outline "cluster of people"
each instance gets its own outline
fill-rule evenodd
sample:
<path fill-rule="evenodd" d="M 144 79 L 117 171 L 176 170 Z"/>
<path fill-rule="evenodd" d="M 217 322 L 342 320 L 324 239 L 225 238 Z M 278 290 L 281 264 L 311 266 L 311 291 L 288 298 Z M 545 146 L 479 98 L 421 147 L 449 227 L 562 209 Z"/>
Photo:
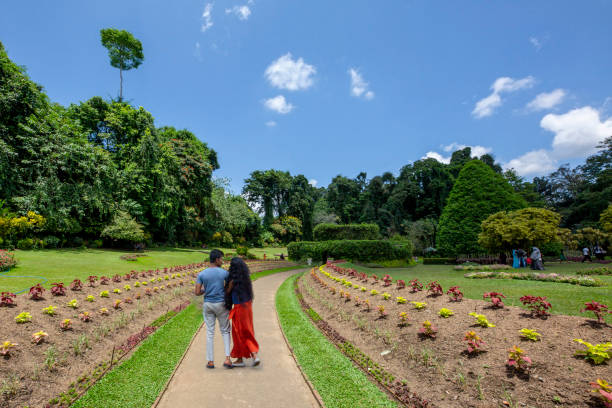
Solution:
<path fill-rule="evenodd" d="M 594 247 L 592 252 L 598 260 L 603 260 L 605 257 L 606 251 L 597 243 Z M 583 257 L 582 262 L 588 261 L 592 262 L 591 251 L 592 250 L 588 247 L 584 247 L 582 251 L 583 253 Z"/>
<path fill-rule="evenodd" d="M 210 251 L 210 260 L 211 266 L 198 274 L 195 289 L 195 296 L 204 295 L 203 312 L 207 333 L 207 343 L 206 347 L 207 361 L 206 368 L 214 369 L 214 337 L 216 321 L 218 322 L 224 345 L 225 359 L 223 366 L 228 369 L 246 366 L 245 359 L 252 359 L 252 366 L 258 366 L 261 362 L 258 356 L 259 347 L 254 334 L 252 304 L 254 297 L 252 283 L 248 266 L 240 257 L 233 257 L 228 271 L 222 268 L 224 253 L 217 249 Z M 233 346 L 230 353 L 232 338 Z"/>
<path fill-rule="evenodd" d="M 513 268 L 521 268 L 530 266 L 534 270 L 544 270 L 543 261 L 542 255 L 540 249 L 535 246 L 531 248 L 531 253 L 529 257 L 527 252 L 521 248 L 512 250 L 513 260 Z"/>

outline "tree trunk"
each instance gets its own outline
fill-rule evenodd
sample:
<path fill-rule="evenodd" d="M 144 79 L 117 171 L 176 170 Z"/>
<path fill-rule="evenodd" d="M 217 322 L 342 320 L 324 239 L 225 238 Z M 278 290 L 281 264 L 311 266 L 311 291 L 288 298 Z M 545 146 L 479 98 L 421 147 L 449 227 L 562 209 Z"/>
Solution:
<path fill-rule="evenodd" d="M 120 67 L 120 91 L 119 100 L 121 103 L 122 99 L 122 87 L 123 79 L 122 74 L 122 70 Z"/>

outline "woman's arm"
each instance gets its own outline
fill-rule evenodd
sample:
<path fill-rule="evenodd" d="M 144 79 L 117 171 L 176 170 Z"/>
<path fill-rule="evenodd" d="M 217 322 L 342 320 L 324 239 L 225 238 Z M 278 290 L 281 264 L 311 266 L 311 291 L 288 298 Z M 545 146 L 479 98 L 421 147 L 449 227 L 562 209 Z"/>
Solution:
<path fill-rule="evenodd" d="M 233 288 L 234 284 L 233 280 L 227 284 L 227 285 L 225 289 L 226 294 L 230 294 Z"/>

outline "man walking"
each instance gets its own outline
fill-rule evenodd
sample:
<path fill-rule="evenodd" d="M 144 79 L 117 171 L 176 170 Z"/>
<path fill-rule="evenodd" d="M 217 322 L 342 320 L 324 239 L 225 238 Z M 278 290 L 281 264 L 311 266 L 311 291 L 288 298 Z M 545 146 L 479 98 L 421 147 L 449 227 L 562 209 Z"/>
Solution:
<path fill-rule="evenodd" d="M 195 295 L 198 296 L 204 294 L 203 313 L 207 331 L 207 344 L 206 348 L 207 358 L 207 368 L 214 368 L 214 340 L 215 324 L 218 319 L 221 334 L 223 339 L 225 355 L 224 367 L 228 368 L 232 368 L 232 363 L 230 359 L 230 333 L 229 310 L 226 308 L 224 300 L 224 291 L 225 283 L 229 276 L 228 272 L 222 268 L 224 254 L 219 250 L 215 249 L 210 252 L 210 260 L 211 266 L 198 274 L 196 282 Z"/>
<path fill-rule="evenodd" d="M 583 263 L 588 260 L 590 262 L 592 262 L 592 259 L 590 254 L 590 250 L 589 248 L 585 246 L 583 249 L 583 256 L 582 263 Z"/>

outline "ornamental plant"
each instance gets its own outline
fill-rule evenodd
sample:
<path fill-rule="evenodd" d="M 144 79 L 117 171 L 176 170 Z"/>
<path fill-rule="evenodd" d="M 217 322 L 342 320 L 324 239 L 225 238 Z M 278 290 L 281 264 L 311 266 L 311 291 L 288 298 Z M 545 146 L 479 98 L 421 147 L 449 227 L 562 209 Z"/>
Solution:
<path fill-rule="evenodd" d="M 367 291 L 366 287 L 361 286 L 363 287 L 360 288 L 361 292 L 366 292 Z"/>
<path fill-rule="evenodd" d="M 371 309 L 371 305 L 369 299 L 365 299 L 363 302 L 364 306 L 366 311 L 369 312 Z"/>
<path fill-rule="evenodd" d="M 437 333 L 437 328 L 428 320 L 427 320 L 422 323 L 422 327 L 419 330 L 419 334 L 426 337 L 435 338 Z"/>
<path fill-rule="evenodd" d="M 131 290 L 131 286 L 128 284 L 127 283 L 124 287 L 124 290 L 129 291 Z"/>
<path fill-rule="evenodd" d="M 121 304 L 122 303 L 120 299 L 116 299 L 114 302 L 113 307 L 115 309 L 119 309 Z"/>
<path fill-rule="evenodd" d="M 43 299 L 43 294 L 45 290 L 41 285 L 40 283 L 30 288 L 29 293 L 30 299 L 35 300 L 39 300 Z"/>
<path fill-rule="evenodd" d="M 94 275 L 89 275 L 87 279 L 90 287 L 94 287 L 95 285 L 95 283 L 98 279 L 98 277 Z"/>
<path fill-rule="evenodd" d="M 407 312 L 400 312 L 399 315 L 399 324 L 398 324 L 400 327 L 404 327 L 408 325 L 409 318 Z"/>
<path fill-rule="evenodd" d="M 391 286 L 392 282 L 392 277 L 391 279 L 390 275 L 386 274 L 382 279 L 383 283 L 383 286 L 386 287 Z"/>
<path fill-rule="evenodd" d="M 345 292 L 345 301 L 348 302 L 351 300 L 351 293 L 347 292 Z"/>
<path fill-rule="evenodd" d="M 145 295 L 150 296 L 152 295 L 152 292 L 150 288 L 146 288 L 145 291 Z"/>
<path fill-rule="evenodd" d="M 79 319 L 84 322 L 88 322 L 92 320 L 92 317 L 90 313 L 86 311 L 83 312 L 79 314 Z"/>
<path fill-rule="evenodd" d="M 21 324 L 31 322 L 32 317 L 30 313 L 28 312 L 20 312 L 15 318 L 16 323 Z"/>
<path fill-rule="evenodd" d="M 78 279 L 74 279 L 72 283 L 70 285 L 70 289 L 74 291 L 78 291 L 82 290 L 83 285 L 82 281 Z"/>
<path fill-rule="evenodd" d="M 39 344 L 43 343 L 48 336 L 48 333 L 47 333 L 43 331 L 39 331 L 33 334 L 32 335 L 32 342 L 38 345 Z"/>
<path fill-rule="evenodd" d="M 138 300 L 141 299 L 141 294 L 138 292 L 136 292 L 134 297 Z"/>
<path fill-rule="evenodd" d="M 99 309 L 99 313 L 102 315 L 108 315 L 109 313 L 108 309 L 105 307 L 103 307 Z"/>
<path fill-rule="evenodd" d="M 60 323 L 60 329 L 64 331 L 71 330 L 72 328 L 72 323 L 71 319 L 65 319 L 61 322 Z"/>
<path fill-rule="evenodd" d="M 492 302 L 491 307 L 496 308 L 503 308 L 504 304 L 501 298 L 507 298 L 502 293 L 496 292 L 488 292 L 483 294 L 483 299 L 486 299 L 490 298 L 491 302 Z"/>
<path fill-rule="evenodd" d="M 415 309 L 420 310 L 421 310 L 425 308 L 427 304 L 424 302 L 411 301 L 410 303 L 414 306 Z"/>
<path fill-rule="evenodd" d="M 376 296 L 379 292 L 376 289 L 372 289 L 370 292 L 370 293 L 372 296 Z"/>
<path fill-rule="evenodd" d="M 378 281 L 379 277 L 375 274 L 372 275 L 373 282 L 375 285 Z"/>
<path fill-rule="evenodd" d="M 463 294 L 460 290 L 458 286 L 453 286 L 446 292 L 450 297 L 449 301 L 459 302 L 461 301 L 464 295 Z"/>
<path fill-rule="evenodd" d="M 101 276 L 100 279 L 100 284 L 103 285 L 108 285 L 110 282 L 110 278 L 105 276 Z"/>
<path fill-rule="evenodd" d="M 432 281 L 427 284 L 427 285 L 429 296 L 435 297 L 440 296 L 443 294 L 443 290 L 440 284 L 436 281 Z"/>
<path fill-rule="evenodd" d="M 113 288 L 113 293 L 116 294 L 121 294 L 121 290 L 119 288 L 115 288 L 114 290 Z"/>
<path fill-rule="evenodd" d="M 78 308 L 78 303 L 76 299 L 73 299 L 67 303 L 67 306 L 71 308 L 76 309 Z"/>
<path fill-rule="evenodd" d="M 43 313 L 51 316 L 55 315 L 55 310 L 58 308 L 55 306 L 50 305 L 50 306 L 43 308 L 42 311 Z"/>
<path fill-rule="evenodd" d="M 0 346 L 0 355 L 6 357 L 10 356 L 10 351 L 18 345 L 17 343 L 13 343 L 9 341 L 4 341 Z"/>
<path fill-rule="evenodd" d="M 120 275 L 118 274 L 117 274 L 112 277 L 112 281 L 116 283 L 121 282 L 121 280 L 122 280 Z"/>
<path fill-rule="evenodd" d="M 396 289 L 404 289 L 406 286 L 405 280 L 399 279 L 396 284 Z"/>
<path fill-rule="evenodd" d="M 90 302 L 94 302 L 95 301 L 95 297 L 93 295 L 89 295 L 86 297 L 86 301 Z"/>
<path fill-rule="evenodd" d="M 440 317 L 447 318 L 451 316 L 455 314 L 454 313 L 452 310 L 445 308 L 441 308 L 438 313 Z"/>
<path fill-rule="evenodd" d="M 334 287 L 330 287 L 330 292 L 335 295 L 337 291 L 338 290 Z M 159 289 L 158 287 L 154 287 L 154 291 L 156 291 L 156 293 Z"/>
<path fill-rule="evenodd" d="M 527 295 L 519 299 L 531 312 L 531 316 L 542 317 L 550 315 L 551 314 L 547 311 L 552 307 L 550 303 L 546 301 L 546 297 Z"/>
<path fill-rule="evenodd" d="M 403 298 L 405 297 L 398 297 L 400 296 L 396 297 L 396 300 L 398 304 L 405 304 L 407 303 L 407 299 Z"/>
<path fill-rule="evenodd" d="M 525 372 L 529 369 L 533 361 L 527 356 L 523 350 L 515 345 L 512 349 L 509 350 L 509 358 L 507 362 L 507 366 L 516 370 Z"/>
<path fill-rule="evenodd" d="M 357 296 L 354 297 L 355 306 L 359 306 L 361 303 L 361 301 L 359 297 Z"/>
<path fill-rule="evenodd" d="M 470 354 L 475 354 L 484 351 L 482 346 L 486 344 L 482 339 L 476 332 L 472 331 L 467 331 L 464 338 L 467 342 L 467 352 Z"/>
<path fill-rule="evenodd" d="M 382 294 L 383 299 L 385 300 L 389 300 L 391 296 L 390 294 L 385 292 L 385 293 Z"/>
<path fill-rule="evenodd" d="M 99 296 L 102 298 L 108 298 L 110 295 L 108 290 L 103 290 L 105 291 L 101 291 Z"/>
<path fill-rule="evenodd" d="M 486 316 L 482 314 L 478 314 L 474 312 L 469 313 L 469 315 L 476 318 L 476 324 L 482 327 L 495 327 L 495 325 L 491 323 L 487 320 Z"/>
<path fill-rule="evenodd" d="M 15 304 L 17 303 L 13 300 L 17 297 L 14 293 L 8 292 L 2 292 L 0 296 L 0 307 L 9 307 L 17 305 Z"/>
<path fill-rule="evenodd" d="M 423 285 L 417 280 L 419 279 L 414 279 L 409 282 L 411 288 L 411 292 L 415 293 L 423 290 Z"/>
<path fill-rule="evenodd" d="M 62 282 L 57 282 L 52 284 L 50 291 L 51 289 L 51 294 L 54 296 L 65 296 L 66 292 L 66 288 Z"/>
<path fill-rule="evenodd" d="M 134 287 L 140 287 L 140 281 L 139 283 L 138 281 L 134 283 Z"/>
<path fill-rule="evenodd" d="M 583 313 L 586 311 L 592 311 L 597 318 L 599 324 L 605 324 L 604 314 L 612 314 L 612 311 L 608 310 L 608 306 L 604 304 L 594 301 L 585 303 L 585 308 L 580 311 Z"/>
<path fill-rule="evenodd" d="M 382 318 L 386 318 L 388 313 L 385 310 L 385 309 L 384 305 L 378 305 L 377 308 L 379 313 L 379 317 Z"/>
<path fill-rule="evenodd" d="M 606 408 L 612 408 L 612 385 L 606 381 L 598 378 L 595 382 L 591 382 L 590 384 L 592 388 L 591 392 L 597 393 L 599 398 L 603 403 Z"/>
<path fill-rule="evenodd" d="M 592 360 L 593 363 L 597 365 L 602 364 L 608 360 L 612 357 L 612 343 L 610 342 L 599 344 L 594 345 L 581 339 L 574 339 L 574 341 L 579 343 L 585 346 L 587 350 L 579 350 L 575 352 L 575 356 L 583 356 L 587 360 Z"/>
<path fill-rule="evenodd" d="M 539 341 L 541 336 L 537 331 L 530 329 L 522 328 L 519 332 L 522 338 L 532 341 Z"/>

